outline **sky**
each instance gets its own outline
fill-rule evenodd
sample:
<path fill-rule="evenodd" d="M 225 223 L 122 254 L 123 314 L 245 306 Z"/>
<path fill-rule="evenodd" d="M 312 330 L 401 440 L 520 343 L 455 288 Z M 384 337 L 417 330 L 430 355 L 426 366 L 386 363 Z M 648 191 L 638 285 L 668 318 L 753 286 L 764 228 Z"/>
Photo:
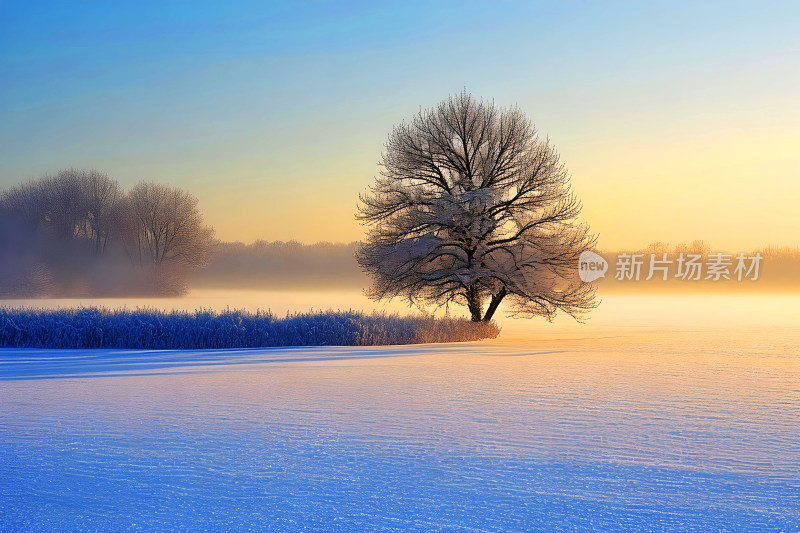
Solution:
<path fill-rule="evenodd" d="M 743 252 L 766 244 L 800 246 L 800 2 L 248 2 L 0 2 L 0 189 L 69 167 L 104 170 L 127 188 L 140 181 L 158 181 L 188 189 L 198 197 L 206 219 L 222 240 L 354 241 L 365 232 L 354 219 L 358 197 L 374 180 L 383 146 L 392 126 L 464 89 L 499 106 L 518 105 L 560 152 L 584 207 L 581 218 L 597 232 L 601 249 L 638 248 L 658 240 L 675 244 L 702 238 L 718 249 Z"/>

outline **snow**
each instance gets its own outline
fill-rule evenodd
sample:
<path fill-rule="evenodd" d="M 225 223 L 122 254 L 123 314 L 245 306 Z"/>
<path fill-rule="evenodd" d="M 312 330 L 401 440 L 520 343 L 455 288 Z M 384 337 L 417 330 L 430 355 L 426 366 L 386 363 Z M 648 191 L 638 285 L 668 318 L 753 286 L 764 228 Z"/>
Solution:
<path fill-rule="evenodd" d="M 548 329 L 538 321 L 539 333 L 523 335 L 509 323 L 506 340 L 443 345 L 295 348 L 200 351 L 64 350 L 0 350 L 0 530 L 242 530 L 441 531 L 578 530 L 695 530 L 778 531 L 795 529 L 800 521 L 800 334 L 790 322 L 749 326 L 710 320 L 705 325 L 687 317 L 684 324 L 611 324 L 600 315 L 602 327 Z"/>

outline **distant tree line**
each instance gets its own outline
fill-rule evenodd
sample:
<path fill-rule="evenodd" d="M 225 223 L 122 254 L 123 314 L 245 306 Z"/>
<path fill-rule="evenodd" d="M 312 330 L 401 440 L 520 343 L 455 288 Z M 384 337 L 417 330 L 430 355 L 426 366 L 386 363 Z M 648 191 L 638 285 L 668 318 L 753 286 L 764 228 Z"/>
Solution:
<path fill-rule="evenodd" d="M 313 244 L 305 244 L 295 241 L 278 241 L 270 242 L 259 240 L 249 244 L 238 242 L 217 242 L 213 245 L 211 257 L 207 265 L 191 272 L 190 283 L 192 287 L 221 288 L 239 288 L 284 289 L 321 288 L 362 289 L 369 282 L 358 266 L 354 257 L 357 243 L 341 243 L 321 242 Z"/>
<path fill-rule="evenodd" d="M 143 182 L 126 191 L 107 174 L 93 170 L 67 169 L 0 192 L 0 296 L 8 298 L 148 294 L 179 294 L 185 291 L 188 272 L 207 263 L 212 249 L 213 229 L 204 225 L 197 198 L 187 191 L 162 184 Z"/>
<path fill-rule="evenodd" d="M 189 283 L 191 287 L 204 288 L 256 289 L 362 289 L 370 283 L 353 257 L 359 243 L 329 243 L 304 244 L 296 241 L 281 241 L 269 242 L 261 240 L 250 244 L 239 242 L 214 242 L 208 264 L 191 272 Z M 609 264 L 605 278 L 596 282 L 600 293 L 623 292 L 774 291 L 800 291 L 800 247 L 764 247 L 754 250 L 727 250 L 732 257 L 731 276 L 737 253 L 741 251 L 750 257 L 760 253 L 762 257 L 757 281 L 714 281 L 702 279 L 698 281 L 683 280 L 676 276 L 676 260 L 681 255 L 699 255 L 702 263 L 718 251 L 704 241 L 697 240 L 690 243 L 671 245 L 661 242 L 655 242 L 643 248 L 614 251 L 599 251 Z M 642 254 L 641 276 L 638 281 L 615 280 L 619 254 Z M 666 282 L 659 273 L 648 280 L 651 253 L 659 259 L 666 253 L 673 262 Z"/>

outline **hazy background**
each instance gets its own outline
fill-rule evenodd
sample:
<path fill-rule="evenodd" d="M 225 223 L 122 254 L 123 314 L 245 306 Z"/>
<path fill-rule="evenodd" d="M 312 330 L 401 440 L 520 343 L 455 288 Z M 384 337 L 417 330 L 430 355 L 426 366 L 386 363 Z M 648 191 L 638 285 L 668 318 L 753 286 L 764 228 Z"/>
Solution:
<path fill-rule="evenodd" d="M 800 157 L 800 38 L 797 34 L 800 6 L 797 2 L 546 3 L 408 2 L 380 5 L 365 3 L 212 3 L 195 1 L 162 3 L 4 2 L 0 11 L 0 189 L 64 168 L 99 168 L 127 187 L 142 180 L 168 183 L 196 193 L 206 219 L 222 241 L 282 240 L 351 242 L 363 234 L 353 217 L 358 193 L 372 182 L 382 145 L 392 125 L 464 88 L 504 106 L 518 104 L 559 149 L 585 206 L 583 217 L 599 233 L 601 249 L 641 248 L 654 241 L 676 243 L 702 239 L 730 251 L 751 250 L 767 244 L 797 246 Z"/>

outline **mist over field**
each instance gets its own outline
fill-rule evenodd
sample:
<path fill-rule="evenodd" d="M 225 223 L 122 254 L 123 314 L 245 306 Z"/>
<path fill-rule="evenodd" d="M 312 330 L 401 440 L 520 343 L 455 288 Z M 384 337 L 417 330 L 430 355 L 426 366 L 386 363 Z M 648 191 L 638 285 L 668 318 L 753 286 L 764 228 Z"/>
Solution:
<path fill-rule="evenodd" d="M 214 238 L 214 228 L 206 225 L 198 199 L 189 191 L 157 183 L 141 182 L 125 191 L 115 179 L 99 171 L 68 169 L 0 191 L 0 298 L 163 296 L 184 294 L 192 288 L 313 289 L 367 288 L 371 281 L 356 260 L 359 242 L 306 244 L 294 241 L 225 242 Z M 609 265 L 605 276 L 594 281 L 600 292 L 791 291 L 800 290 L 800 248 L 767 246 L 749 250 L 721 250 L 700 239 L 687 243 L 654 242 L 641 249 L 598 252 Z M 701 270 L 716 258 L 726 260 L 724 275 L 714 277 Z M 634 256 L 641 263 L 636 272 L 620 272 L 620 256 Z M 699 269 L 693 276 L 682 275 L 677 264 L 692 257 Z M 748 280 L 736 272 L 737 256 L 751 263 L 758 256 L 758 265 L 748 264 Z M 577 276 L 577 264 L 566 265 Z M 650 269 L 656 263 L 669 266 Z"/>
<path fill-rule="evenodd" d="M 800 249 L 791 247 L 764 247 L 753 250 L 718 250 L 702 240 L 673 246 L 665 243 L 654 243 L 644 248 L 614 252 L 601 250 L 599 254 L 607 261 L 609 270 L 596 284 L 600 292 L 738 292 L 765 292 L 800 291 Z M 189 285 L 194 288 L 235 288 L 272 289 L 289 288 L 303 290 L 323 289 L 327 290 L 364 288 L 368 283 L 368 278 L 361 271 L 354 258 L 357 243 L 325 243 L 307 244 L 278 241 L 274 242 L 258 241 L 252 244 L 219 242 L 214 245 L 212 256 L 208 265 L 191 273 Z M 679 255 L 697 255 L 701 264 L 707 264 L 710 254 L 721 253 L 728 256 L 727 278 L 707 279 L 708 273 L 701 270 L 698 280 L 681 278 L 676 271 Z M 617 279 L 617 264 L 619 254 L 642 254 L 639 279 Z M 749 259 L 757 254 L 761 255 L 757 279 L 753 280 L 753 274 L 738 281 L 735 271 L 736 257 L 740 252 Z M 659 270 L 648 281 L 651 254 L 660 261 L 665 253 L 670 264 L 666 281 Z"/>
<path fill-rule="evenodd" d="M 355 258 L 357 243 L 336 243 L 322 242 L 314 244 L 305 244 L 295 241 L 257 241 L 249 244 L 238 242 L 219 242 L 214 244 L 210 261 L 205 267 L 192 272 L 188 283 L 194 288 L 285 289 L 311 290 L 316 289 L 334 290 L 339 289 L 359 289 L 368 285 L 369 280 L 357 265 Z"/>
<path fill-rule="evenodd" d="M 0 297 L 38 297 L 104 295 L 176 295 L 186 291 L 185 278 L 187 272 L 207 262 L 213 240 L 213 228 L 205 225 L 195 196 L 181 188 L 150 182 L 141 182 L 125 191 L 115 179 L 97 170 L 67 169 L 0 191 Z"/>

